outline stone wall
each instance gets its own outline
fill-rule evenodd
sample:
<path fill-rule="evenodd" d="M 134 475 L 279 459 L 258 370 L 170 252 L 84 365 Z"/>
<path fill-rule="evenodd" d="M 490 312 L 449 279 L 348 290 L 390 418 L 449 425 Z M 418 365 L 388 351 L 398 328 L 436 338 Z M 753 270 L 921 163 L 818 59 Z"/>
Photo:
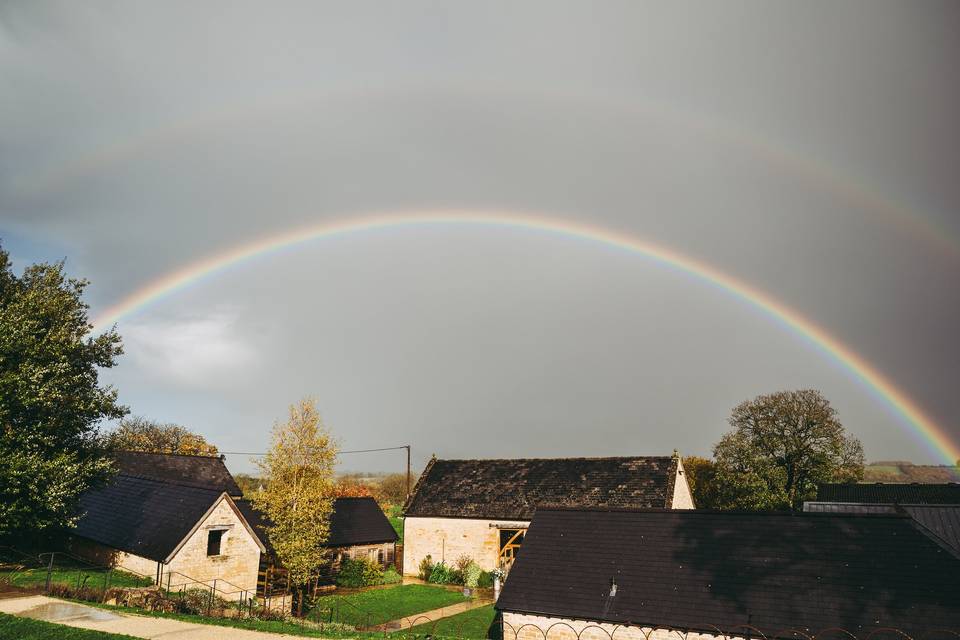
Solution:
<path fill-rule="evenodd" d="M 528 521 L 502 521 L 456 518 L 435 518 L 407 517 L 404 524 L 403 569 L 405 575 L 413 576 L 417 575 L 420 561 L 429 554 L 434 563 L 443 561 L 452 566 L 461 555 L 468 555 L 484 570 L 488 571 L 496 568 L 499 549 L 499 528 L 525 528 L 530 525 Z"/>
<path fill-rule="evenodd" d="M 256 591 L 260 559 L 260 550 L 255 539 L 246 528 L 241 519 L 227 500 L 221 500 L 164 568 L 163 585 L 171 584 L 171 588 L 179 584 L 188 583 L 194 580 L 211 586 L 217 580 L 218 595 L 225 598 L 241 597 L 240 593 L 228 595 L 222 592 Z M 221 543 L 220 555 L 207 556 L 208 532 L 218 529 L 225 530 Z M 202 586 L 194 584 L 185 584 L 186 588 Z"/>
<path fill-rule="evenodd" d="M 74 554 L 94 564 L 104 566 L 110 566 L 127 571 L 148 579 L 155 580 L 157 576 L 158 561 L 120 551 L 94 541 L 79 537 L 75 537 L 70 540 L 69 551 Z"/>
<path fill-rule="evenodd" d="M 503 631 L 503 640 L 680 640 L 743 640 L 742 636 L 687 632 L 682 633 L 664 628 L 638 627 L 580 620 L 537 616 L 504 612 L 502 621 Z"/>

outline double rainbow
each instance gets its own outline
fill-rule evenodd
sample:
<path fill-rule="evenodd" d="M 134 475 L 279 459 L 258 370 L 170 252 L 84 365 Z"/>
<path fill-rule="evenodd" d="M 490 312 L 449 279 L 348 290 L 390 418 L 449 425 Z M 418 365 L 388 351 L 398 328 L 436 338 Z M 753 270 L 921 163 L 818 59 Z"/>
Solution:
<path fill-rule="evenodd" d="M 935 455 L 952 465 L 960 458 L 960 449 L 943 428 L 926 415 L 916 403 L 866 360 L 807 318 L 764 292 L 700 260 L 636 237 L 597 226 L 520 212 L 443 210 L 422 212 L 399 212 L 369 215 L 322 223 L 256 240 L 203 259 L 153 281 L 104 311 L 94 322 L 95 330 L 100 331 L 127 316 L 198 281 L 245 261 L 315 240 L 332 238 L 378 229 L 396 229 L 435 225 L 530 230 L 589 241 L 636 254 L 709 283 L 769 315 L 811 342 L 850 373 L 905 421 Z"/>

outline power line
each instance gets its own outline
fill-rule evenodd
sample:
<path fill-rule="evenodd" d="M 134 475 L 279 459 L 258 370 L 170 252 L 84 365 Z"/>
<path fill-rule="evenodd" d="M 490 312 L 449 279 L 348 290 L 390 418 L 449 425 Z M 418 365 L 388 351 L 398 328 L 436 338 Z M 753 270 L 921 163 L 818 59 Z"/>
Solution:
<path fill-rule="evenodd" d="M 337 455 L 344 454 L 349 454 L 373 452 L 399 450 L 409 448 L 407 444 L 401 446 L 356 450 L 339 451 Z M 262 456 L 266 455 L 266 452 L 236 452 L 220 451 L 219 454 L 230 455 L 245 455 Z"/>

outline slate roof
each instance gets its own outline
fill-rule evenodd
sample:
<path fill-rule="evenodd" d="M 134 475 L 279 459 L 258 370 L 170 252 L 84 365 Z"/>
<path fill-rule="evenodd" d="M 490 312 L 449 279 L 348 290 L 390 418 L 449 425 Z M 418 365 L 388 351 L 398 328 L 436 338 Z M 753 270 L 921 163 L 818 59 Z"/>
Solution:
<path fill-rule="evenodd" d="M 377 503 L 372 497 L 353 497 L 349 498 L 339 498 L 334 501 L 334 509 L 330 523 L 330 533 L 326 547 L 341 547 L 358 545 L 397 542 L 398 535 Z M 245 518 L 251 525 L 263 543 L 268 545 L 268 538 L 265 527 L 270 523 L 264 515 L 254 509 L 249 500 L 237 500 L 236 504 Z"/>
<path fill-rule="evenodd" d="M 903 513 L 908 515 L 921 525 L 923 530 L 939 539 L 960 554 L 960 505 L 907 505 L 862 503 L 814 502 L 804 502 L 804 512 L 827 513 L 884 513 L 888 514 Z"/>
<path fill-rule="evenodd" d="M 678 460 L 669 456 L 655 457 L 445 460 L 432 459 L 424 471 L 404 509 L 406 517 L 449 517 L 530 520 L 537 506 L 670 507 Z"/>
<path fill-rule="evenodd" d="M 84 513 L 74 530 L 75 534 L 119 550 L 158 561 L 165 561 L 214 503 L 223 495 L 222 491 L 162 482 L 158 480 L 120 473 L 116 476 L 108 486 L 81 494 L 80 507 Z"/>
<path fill-rule="evenodd" d="M 166 482 L 215 490 L 219 492 L 225 492 L 234 497 L 242 496 L 242 492 L 220 457 L 136 452 L 123 451 L 117 453 L 115 457 L 120 473 L 148 478 Z"/>
<path fill-rule="evenodd" d="M 863 483 L 848 483 L 844 484 L 825 484 L 818 487 L 817 502 L 876 503 L 895 504 L 960 504 L 960 483 L 929 484 Z"/>
<path fill-rule="evenodd" d="M 496 606 L 503 611 L 647 626 L 675 627 L 714 633 L 713 624 L 729 634 L 748 624 L 770 635 L 789 628 L 816 633 L 829 627 L 841 627 L 857 635 L 863 630 L 889 626 L 914 634 L 924 628 L 960 629 L 960 598 L 956 589 L 960 559 L 917 529 L 919 525 L 904 515 L 786 514 L 754 514 L 686 510 L 628 511 L 588 509 L 540 509 L 534 518 Z M 617 595 L 609 597 L 611 578 L 617 581 Z"/>

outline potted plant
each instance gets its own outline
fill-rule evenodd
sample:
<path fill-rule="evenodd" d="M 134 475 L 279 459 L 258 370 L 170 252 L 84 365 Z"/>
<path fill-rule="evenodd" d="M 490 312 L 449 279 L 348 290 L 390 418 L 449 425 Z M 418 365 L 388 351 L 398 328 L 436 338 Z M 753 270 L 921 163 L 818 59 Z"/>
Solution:
<path fill-rule="evenodd" d="M 499 597 L 501 586 L 502 581 L 505 576 L 505 572 L 501 568 L 497 567 L 490 572 L 493 578 L 494 600 L 497 600 Z"/>

